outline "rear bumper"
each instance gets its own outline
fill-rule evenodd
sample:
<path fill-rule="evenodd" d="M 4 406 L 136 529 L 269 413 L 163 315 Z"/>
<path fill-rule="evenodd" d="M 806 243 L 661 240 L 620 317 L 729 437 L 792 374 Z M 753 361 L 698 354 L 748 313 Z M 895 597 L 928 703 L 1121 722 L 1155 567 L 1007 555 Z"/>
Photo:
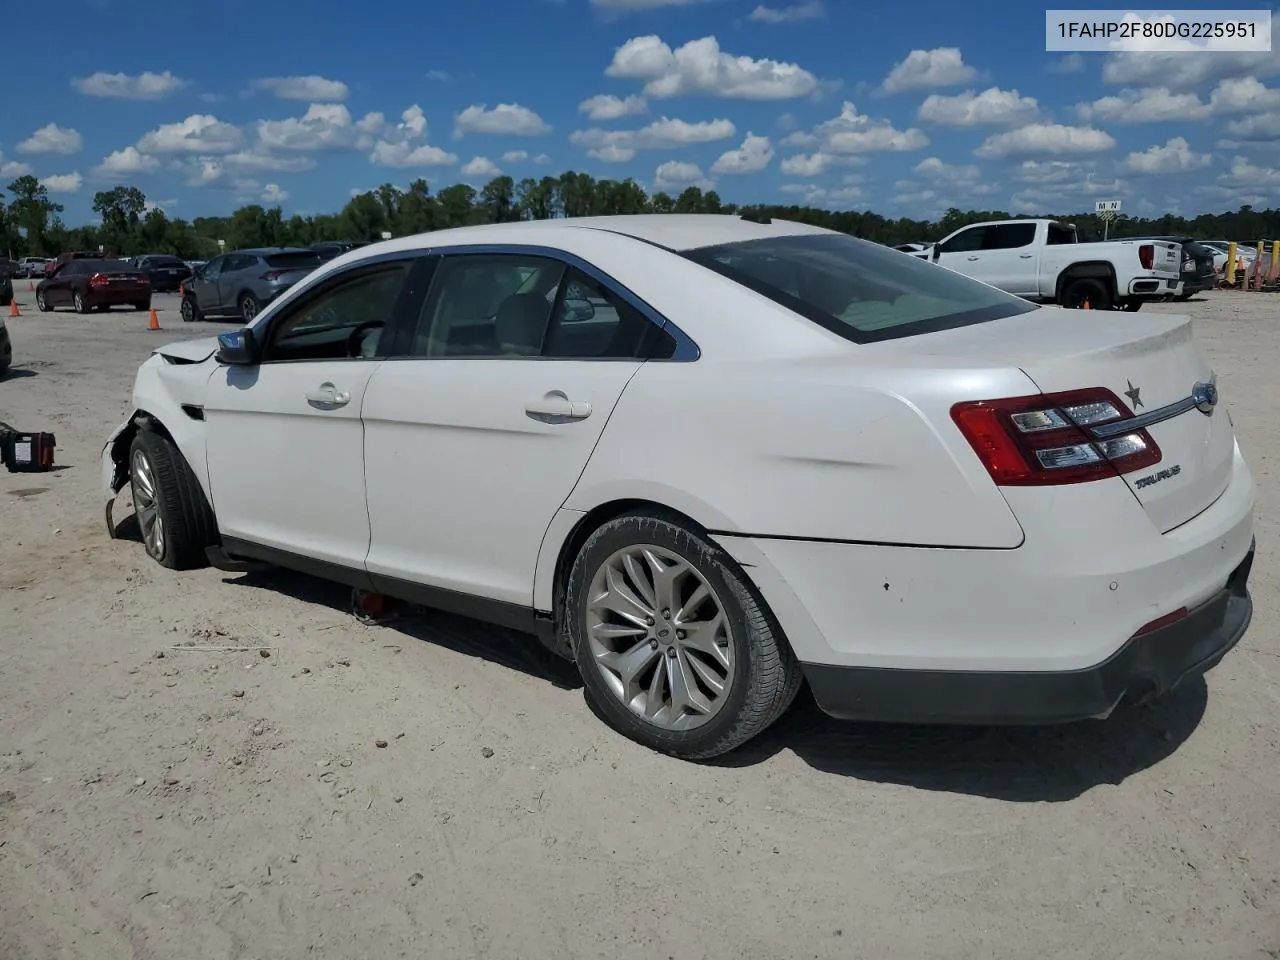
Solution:
<path fill-rule="evenodd" d="M 90 306 L 106 306 L 145 303 L 150 300 L 152 292 L 151 287 L 145 288 L 133 288 L 118 290 L 91 291 L 84 296 L 85 303 Z"/>
<path fill-rule="evenodd" d="M 1161 299 L 1171 296 L 1176 296 L 1182 293 L 1183 282 L 1181 278 L 1168 278 L 1155 275 L 1146 275 L 1137 277 L 1129 282 L 1126 294 L 1127 298 L 1148 299 Z"/>
<path fill-rule="evenodd" d="M 918 723 L 999 724 L 1059 723 L 1106 716 L 1123 701 L 1140 702 L 1168 692 L 1187 679 L 1208 672 L 1242 638 L 1251 621 L 1253 605 L 1246 586 L 1255 553 L 1254 546 L 1232 573 L 1225 587 L 1177 623 L 1133 638 L 1105 661 L 1085 669 L 1057 672 L 981 672 L 912 670 L 803 664 L 804 674 L 821 709 L 834 718 Z"/>

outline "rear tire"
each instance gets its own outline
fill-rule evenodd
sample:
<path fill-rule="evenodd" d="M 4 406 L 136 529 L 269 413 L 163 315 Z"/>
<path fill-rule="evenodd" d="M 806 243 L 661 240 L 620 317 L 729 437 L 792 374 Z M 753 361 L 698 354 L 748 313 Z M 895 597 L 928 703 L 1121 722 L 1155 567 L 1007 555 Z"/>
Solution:
<path fill-rule="evenodd" d="M 206 566 L 208 562 L 204 549 L 217 543 L 216 521 L 199 482 L 179 450 L 165 437 L 144 427 L 139 429 L 130 450 L 130 482 L 135 510 L 147 554 L 158 563 L 170 569 L 191 569 Z"/>
<path fill-rule="evenodd" d="M 792 704 L 803 678 L 798 661 L 739 566 L 717 545 L 675 517 L 656 512 L 627 514 L 605 523 L 586 540 L 569 573 L 563 622 L 588 694 L 608 723 L 623 735 L 653 749 L 687 759 L 711 758 L 729 752 L 769 727 Z M 613 597 L 610 607 L 594 598 Z"/>
<path fill-rule="evenodd" d="M 1107 286 L 1097 279 L 1089 278 L 1080 278 L 1069 281 L 1064 288 L 1061 301 L 1062 306 L 1071 309 L 1082 309 L 1087 301 L 1091 310 L 1108 310 L 1112 308 L 1112 298 Z"/>

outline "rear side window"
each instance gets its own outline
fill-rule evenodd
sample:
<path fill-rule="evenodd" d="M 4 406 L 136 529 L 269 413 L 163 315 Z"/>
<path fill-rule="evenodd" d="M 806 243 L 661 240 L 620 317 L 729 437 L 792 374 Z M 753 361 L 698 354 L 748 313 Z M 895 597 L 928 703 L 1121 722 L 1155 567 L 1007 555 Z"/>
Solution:
<path fill-rule="evenodd" d="M 1012 249 L 1024 247 L 1029 245 L 1035 240 L 1036 225 L 1032 223 L 1019 223 L 1015 224 L 999 224 L 988 227 L 985 232 L 982 249 L 987 250 Z"/>
<path fill-rule="evenodd" d="M 297 252 L 273 254 L 269 255 L 264 258 L 268 266 L 274 269 L 303 269 L 318 266 L 322 261 L 321 257 L 315 252 L 309 251 L 305 252 Z"/>
<path fill-rule="evenodd" d="M 842 234 L 822 234 L 757 240 L 697 249 L 687 252 L 684 256 L 763 295 L 853 342 L 868 342 L 905 337 L 1018 315 L 1040 309 L 1035 305 L 930 262 Z"/>

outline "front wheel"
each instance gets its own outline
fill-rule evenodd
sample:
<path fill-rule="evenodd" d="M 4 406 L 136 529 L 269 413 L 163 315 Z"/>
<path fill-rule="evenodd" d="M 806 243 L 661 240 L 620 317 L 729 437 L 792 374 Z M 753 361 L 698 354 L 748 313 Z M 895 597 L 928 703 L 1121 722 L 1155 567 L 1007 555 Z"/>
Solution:
<path fill-rule="evenodd" d="M 200 312 L 194 300 L 191 296 L 184 296 L 181 302 L 180 309 L 180 314 L 183 321 L 188 323 L 200 321 L 201 317 Z"/>
<path fill-rule="evenodd" d="M 621 516 L 601 526 L 585 542 L 570 571 L 564 615 L 565 628 L 588 693 L 610 725 L 624 735 L 654 749 L 688 759 L 711 758 L 730 751 L 769 727 L 793 701 L 802 679 L 799 663 L 739 568 L 721 548 L 679 520 L 657 514 L 639 513 Z"/>
<path fill-rule="evenodd" d="M 246 293 L 241 296 L 239 303 L 240 314 L 243 320 L 246 324 L 251 323 L 256 316 L 260 309 L 260 304 L 256 297 L 250 293 Z"/>
<path fill-rule="evenodd" d="M 41 312 L 51 312 L 53 308 L 47 301 L 43 291 L 37 291 L 36 300 L 37 309 Z"/>
<path fill-rule="evenodd" d="M 142 427 L 134 439 L 130 452 L 130 483 L 135 512 L 147 554 L 160 565 L 173 569 L 187 569 L 207 565 L 205 549 L 216 542 L 216 525 L 212 511 L 196 477 L 178 449 L 166 437 Z"/>

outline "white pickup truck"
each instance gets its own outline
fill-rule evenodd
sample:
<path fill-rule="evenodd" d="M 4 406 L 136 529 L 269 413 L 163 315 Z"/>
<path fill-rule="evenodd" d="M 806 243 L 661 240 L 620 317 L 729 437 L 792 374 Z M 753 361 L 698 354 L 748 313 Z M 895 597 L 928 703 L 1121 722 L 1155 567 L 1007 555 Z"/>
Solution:
<path fill-rule="evenodd" d="M 1080 243 L 1074 225 L 1046 219 L 981 222 L 959 229 L 931 247 L 912 254 L 1027 299 L 1054 303 L 1071 308 L 1113 309 L 1138 310 L 1144 302 L 1168 299 L 1180 293 L 1182 250 L 1176 242 L 1124 240 Z"/>

